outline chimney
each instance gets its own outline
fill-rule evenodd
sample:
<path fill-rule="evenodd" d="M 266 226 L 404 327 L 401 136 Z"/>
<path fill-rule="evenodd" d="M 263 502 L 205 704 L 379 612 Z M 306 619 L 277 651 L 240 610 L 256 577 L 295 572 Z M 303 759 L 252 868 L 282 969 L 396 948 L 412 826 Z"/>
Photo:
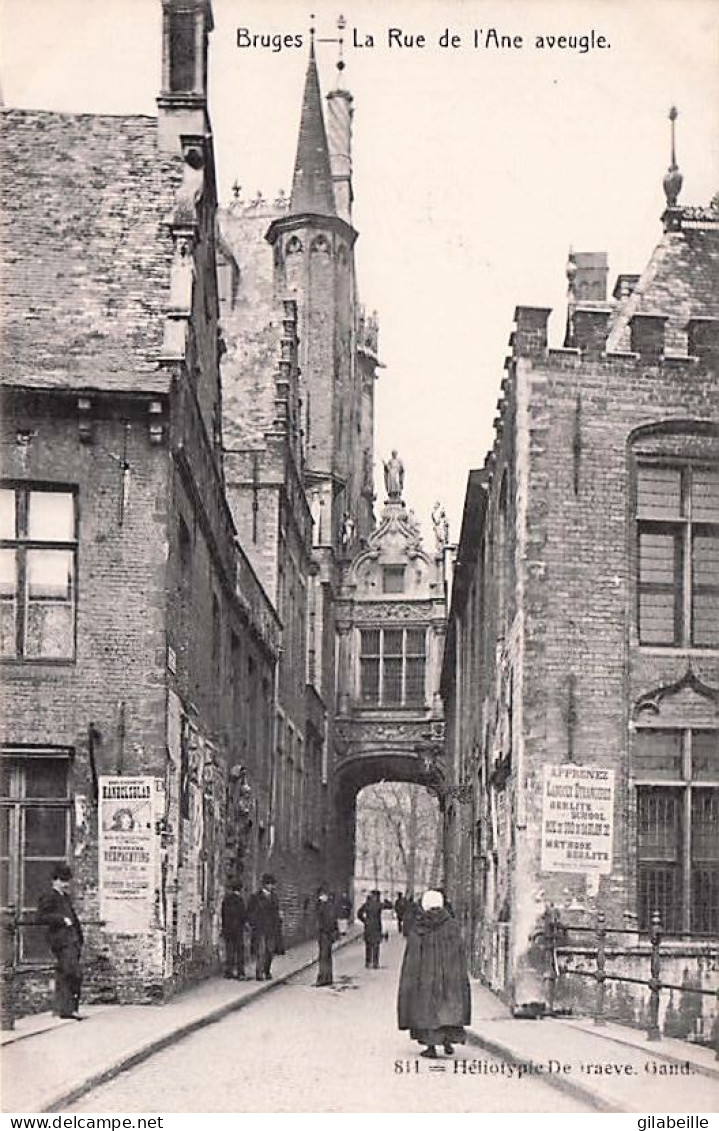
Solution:
<path fill-rule="evenodd" d="M 597 357 L 605 352 L 610 311 L 602 308 L 580 307 L 574 313 L 574 345 L 584 356 Z"/>
<path fill-rule="evenodd" d="M 552 309 L 535 307 L 517 306 L 514 317 L 516 327 L 510 339 L 514 357 L 526 357 L 537 356 L 546 352 L 548 341 L 547 321 Z"/>
<path fill-rule="evenodd" d="M 571 275 L 570 284 L 570 294 L 576 304 L 606 302 L 607 292 L 608 258 L 606 252 L 570 252 L 569 259 L 574 269 Z"/>
<path fill-rule="evenodd" d="M 207 77 L 208 37 L 214 26 L 210 0 L 162 0 L 163 17 L 162 64 L 162 90 L 157 100 L 160 150 L 164 152 L 180 152 L 182 147 L 180 140 L 183 135 L 202 136 L 211 133 L 207 105 Z"/>
<path fill-rule="evenodd" d="M 667 320 L 665 316 L 646 314 L 635 314 L 630 321 L 630 350 L 647 359 L 656 359 L 663 356 L 665 341 L 665 324 Z"/>

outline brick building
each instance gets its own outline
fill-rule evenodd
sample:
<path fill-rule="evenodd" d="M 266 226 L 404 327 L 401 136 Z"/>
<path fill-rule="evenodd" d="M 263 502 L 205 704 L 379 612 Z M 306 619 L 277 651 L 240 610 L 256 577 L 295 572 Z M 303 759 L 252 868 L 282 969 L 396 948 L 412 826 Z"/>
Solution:
<path fill-rule="evenodd" d="M 163 75 L 157 117 L 81 115 L 12 110 L 3 112 L 2 227 L 2 443 L 0 637 L 2 652 L 2 768 L 0 866 L 3 908 L 19 912 L 16 983 L 22 1008 L 47 1002 L 51 973 L 41 927 L 32 926 L 32 912 L 59 859 L 73 863 L 78 910 L 86 927 L 88 994 L 104 1000 L 154 1000 L 217 965 L 220 900 L 227 877 L 239 871 L 251 883 L 266 860 L 273 788 L 270 771 L 280 619 L 238 542 L 224 491 L 215 246 L 216 196 L 212 137 L 206 103 L 207 49 L 213 18 L 208 0 L 164 0 Z"/>
<path fill-rule="evenodd" d="M 648 977 L 647 932 L 656 911 L 674 952 L 664 971 L 676 983 L 689 976 L 711 986 L 710 941 L 719 935 L 719 327 L 719 216 L 716 210 L 677 205 L 675 167 L 665 180 L 668 200 L 662 237 L 642 275 L 622 276 L 608 301 L 605 256 L 590 253 L 569 259 L 570 298 L 564 347 L 548 347 L 546 309 L 518 307 L 498 410 L 494 445 L 482 468 L 469 476 L 452 599 L 442 684 L 447 721 L 447 764 L 458 791 L 447 813 L 449 888 L 471 936 L 475 971 L 518 1006 L 544 998 L 545 957 L 536 940 L 545 909 L 553 905 L 566 922 L 589 925 L 601 909 L 613 929 L 636 927 L 641 934 L 611 936 L 624 951 L 624 970 Z M 644 1006 L 640 997 L 607 983 L 608 1008 L 637 1021 Z M 566 979 L 573 997 L 580 996 L 588 981 Z"/>

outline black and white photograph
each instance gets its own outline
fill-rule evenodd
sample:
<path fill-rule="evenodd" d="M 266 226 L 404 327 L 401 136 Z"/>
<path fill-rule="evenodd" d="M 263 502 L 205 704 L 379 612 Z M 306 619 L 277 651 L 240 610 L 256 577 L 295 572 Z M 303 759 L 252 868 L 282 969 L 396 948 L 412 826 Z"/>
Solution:
<path fill-rule="evenodd" d="M 719 1107 L 719 8 L 717 0 L 78 0 L 0 0 L 0 830 L 2 1113 L 62 1114 L 64 1127 L 92 1128 L 97 1114 L 127 1117 L 106 1127 L 187 1129 L 190 1116 L 383 1113 L 489 1117 L 630 1116 L 637 1131 L 708 1128 Z"/>

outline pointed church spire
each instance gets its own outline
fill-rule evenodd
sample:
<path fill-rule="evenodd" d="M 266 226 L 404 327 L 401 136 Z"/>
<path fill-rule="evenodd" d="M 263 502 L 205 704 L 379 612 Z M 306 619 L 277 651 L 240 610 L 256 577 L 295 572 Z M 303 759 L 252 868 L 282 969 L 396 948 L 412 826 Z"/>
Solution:
<path fill-rule="evenodd" d="M 336 216 L 336 211 L 328 145 L 322 109 L 322 102 L 314 48 L 314 30 L 312 28 L 309 59 L 306 76 L 289 214 L 310 213 L 326 216 Z"/>

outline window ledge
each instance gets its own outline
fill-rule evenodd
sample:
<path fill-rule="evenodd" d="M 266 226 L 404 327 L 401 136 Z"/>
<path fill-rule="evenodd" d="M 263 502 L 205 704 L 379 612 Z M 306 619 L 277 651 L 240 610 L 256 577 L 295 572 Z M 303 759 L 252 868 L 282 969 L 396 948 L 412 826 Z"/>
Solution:
<path fill-rule="evenodd" d="M 662 656 L 678 658 L 714 658 L 719 657 L 719 647 L 695 648 L 671 646 L 647 645 L 637 644 L 636 646 L 642 655 Z"/>

